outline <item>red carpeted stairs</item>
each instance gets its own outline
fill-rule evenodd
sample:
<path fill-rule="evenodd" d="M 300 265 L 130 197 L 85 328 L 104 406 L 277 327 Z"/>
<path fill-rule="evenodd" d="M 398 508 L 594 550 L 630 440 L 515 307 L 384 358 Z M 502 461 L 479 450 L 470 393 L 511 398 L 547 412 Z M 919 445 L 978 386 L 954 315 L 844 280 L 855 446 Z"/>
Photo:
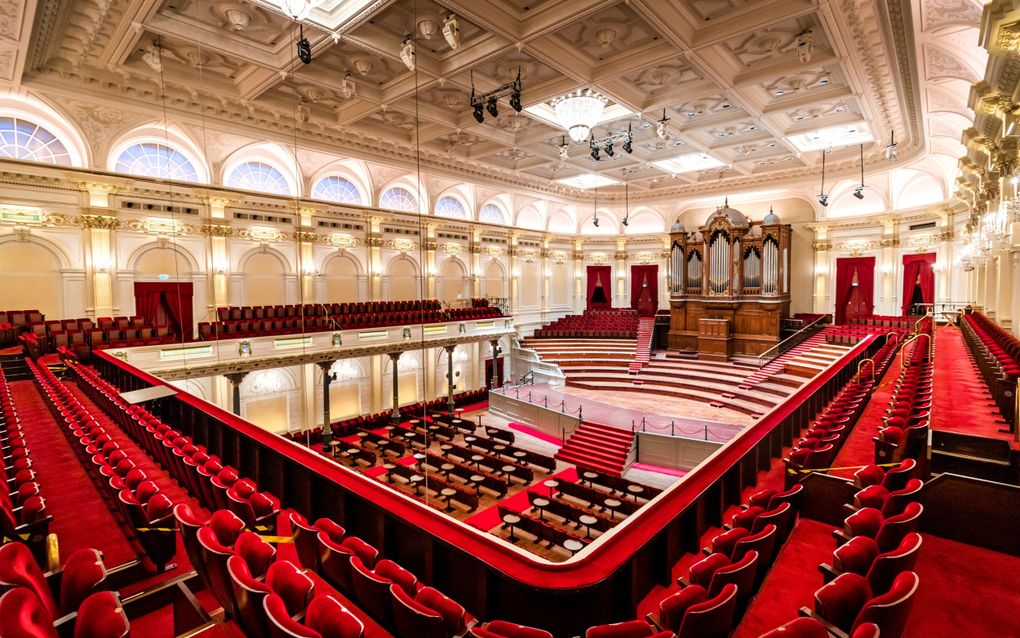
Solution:
<path fill-rule="evenodd" d="M 615 476 L 620 476 L 624 470 L 633 442 L 634 434 L 629 431 L 609 426 L 585 422 L 575 431 L 560 450 L 554 455 L 555 459 Z"/>
<path fill-rule="evenodd" d="M 654 326 L 655 318 L 654 317 L 640 317 L 637 332 L 635 356 L 629 367 L 629 371 L 632 375 L 637 373 L 650 362 L 651 342 L 654 330 Z"/>
<path fill-rule="evenodd" d="M 808 338 L 802 343 L 763 366 L 757 371 L 753 373 L 743 380 L 742 385 L 752 386 L 765 381 L 774 374 L 780 373 L 784 371 L 786 363 L 803 353 L 815 348 L 825 343 L 824 331 L 816 334 Z"/>

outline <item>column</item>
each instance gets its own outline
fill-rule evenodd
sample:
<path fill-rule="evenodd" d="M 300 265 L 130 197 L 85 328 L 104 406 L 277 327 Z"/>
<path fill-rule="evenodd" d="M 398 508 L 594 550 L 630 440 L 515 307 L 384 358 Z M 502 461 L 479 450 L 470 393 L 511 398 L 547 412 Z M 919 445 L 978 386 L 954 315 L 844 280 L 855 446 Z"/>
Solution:
<path fill-rule="evenodd" d="M 398 378 L 398 361 L 403 352 L 392 352 L 388 354 L 391 360 L 392 374 L 392 404 L 391 421 L 395 424 L 400 423 L 399 395 Z"/>
<path fill-rule="evenodd" d="M 616 261 L 615 275 L 615 292 L 613 306 L 621 308 L 629 307 L 629 302 L 627 286 L 629 275 L 627 271 L 627 263 L 626 240 L 621 239 L 617 241 L 617 250 L 614 256 Z M 630 285 L 634 285 L 632 281 Z"/>
<path fill-rule="evenodd" d="M 1014 319 L 1012 325 L 1012 330 L 1014 335 L 1020 336 L 1020 292 L 1014 290 L 1009 291 L 1010 297 L 1009 302 L 1011 310 L 1011 315 Z M 1020 236 L 1014 233 L 1014 241 L 1019 243 L 1014 244 L 1009 252 L 1010 260 L 1010 266 L 1012 270 L 1012 280 L 1015 282 L 1020 282 Z"/>
<path fill-rule="evenodd" d="M 426 229 L 426 237 L 422 240 L 424 243 L 424 258 L 425 262 L 422 266 L 423 273 L 427 278 L 424 293 L 424 297 L 430 299 L 438 298 L 437 293 L 436 279 L 437 275 L 436 256 L 436 252 L 438 245 L 435 239 L 436 227 L 436 223 L 429 223 L 425 225 Z"/>
<path fill-rule="evenodd" d="M 492 367 L 490 384 L 490 388 L 496 388 L 498 383 L 498 370 L 497 365 L 499 354 L 499 339 L 489 341 L 492 349 Z"/>
<path fill-rule="evenodd" d="M 982 310 L 987 310 L 986 303 L 986 295 L 985 280 L 988 268 L 987 263 L 982 259 L 975 267 L 976 276 L 975 277 L 975 287 L 973 296 L 975 300 L 976 305 L 982 308 Z"/>
<path fill-rule="evenodd" d="M 380 300 L 384 298 L 383 283 L 384 270 L 382 260 L 382 250 L 383 242 L 381 226 L 383 218 L 379 216 L 372 216 L 368 217 L 369 229 L 366 239 L 368 245 L 367 258 L 369 280 L 366 300 Z"/>
<path fill-rule="evenodd" d="M 990 254 L 987 259 L 985 273 L 985 294 L 986 314 L 991 318 L 997 320 L 997 283 L 998 279 L 997 274 L 1000 265 L 998 261 L 998 256 L 994 254 Z"/>
<path fill-rule="evenodd" d="M 898 243 L 896 236 L 896 223 L 892 220 L 883 220 L 883 235 L 880 242 L 881 260 L 879 265 L 880 287 L 880 301 L 875 314 L 900 315 L 901 309 L 895 284 L 898 265 L 896 260 Z"/>
<path fill-rule="evenodd" d="M 447 395 L 447 400 L 448 412 L 453 415 L 454 411 L 454 360 L 453 358 L 456 345 L 450 345 L 444 347 L 447 357 L 448 362 L 447 369 L 447 380 L 448 384 Z"/>
<path fill-rule="evenodd" d="M 322 434 L 324 445 L 332 436 L 330 406 L 330 383 L 336 379 L 335 375 L 330 375 L 330 370 L 335 361 L 317 362 L 317 364 L 322 371 L 323 379 L 323 393 L 322 397 L 323 413 L 323 419 Z"/>
<path fill-rule="evenodd" d="M 224 375 L 231 384 L 232 388 L 232 412 L 239 417 L 241 413 L 241 404 L 240 385 L 245 377 L 247 376 L 248 372 L 237 372 Z"/>
<path fill-rule="evenodd" d="M 510 287 L 508 303 L 509 307 L 509 312 L 511 315 L 519 310 L 520 305 L 519 298 L 519 291 L 520 279 L 518 249 L 519 233 L 511 232 L 510 239 L 510 244 L 508 250 L 510 278 Z"/>
<path fill-rule="evenodd" d="M 829 313 L 834 311 L 830 305 L 828 292 L 829 288 L 828 284 L 829 276 L 829 252 L 831 248 L 831 242 L 828 237 L 828 227 L 823 226 L 815 228 L 815 240 L 813 246 L 815 253 L 814 271 L 815 277 L 813 312 L 818 313 Z"/>
<path fill-rule="evenodd" d="M 574 313 L 579 313 L 583 312 L 585 304 L 584 279 L 585 272 L 583 246 L 583 242 L 579 239 L 574 241 L 572 282 L 573 290 L 571 301 L 571 306 Z"/>

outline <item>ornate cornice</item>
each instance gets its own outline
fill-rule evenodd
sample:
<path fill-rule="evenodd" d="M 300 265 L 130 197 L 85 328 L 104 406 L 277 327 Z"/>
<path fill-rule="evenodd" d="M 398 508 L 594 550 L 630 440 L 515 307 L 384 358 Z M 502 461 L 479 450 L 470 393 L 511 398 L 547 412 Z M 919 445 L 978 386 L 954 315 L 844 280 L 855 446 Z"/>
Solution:
<path fill-rule="evenodd" d="M 202 234 L 211 237 L 229 237 L 234 235 L 234 231 L 230 226 L 214 224 L 206 224 L 201 227 Z"/>
<path fill-rule="evenodd" d="M 77 217 L 77 224 L 87 229 L 93 229 L 116 230 L 124 225 L 122 221 L 116 217 L 112 216 L 84 214 Z"/>
<path fill-rule="evenodd" d="M 303 231 L 298 231 L 292 234 L 294 238 L 297 242 L 306 243 L 314 243 L 319 239 L 315 232 Z"/>

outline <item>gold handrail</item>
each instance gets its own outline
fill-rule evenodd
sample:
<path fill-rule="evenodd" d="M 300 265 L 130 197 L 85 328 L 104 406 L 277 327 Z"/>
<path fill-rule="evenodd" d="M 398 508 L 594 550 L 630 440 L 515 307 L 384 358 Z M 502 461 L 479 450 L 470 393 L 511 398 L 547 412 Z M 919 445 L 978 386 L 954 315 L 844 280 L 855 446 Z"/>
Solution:
<path fill-rule="evenodd" d="M 919 333 L 918 327 L 922 321 L 930 317 L 935 318 L 931 315 L 926 314 L 921 317 L 913 324 L 911 332 L 915 335 Z"/>
<path fill-rule="evenodd" d="M 891 331 L 887 333 L 886 338 L 887 336 L 887 342 L 890 338 L 894 341 L 898 342 L 899 337 L 899 333 L 898 333 L 894 331 Z"/>
<path fill-rule="evenodd" d="M 907 346 L 913 341 L 919 338 L 924 337 L 928 339 L 928 347 L 931 348 L 932 337 L 927 333 L 919 333 L 906 340 L 901 347 L 900 353 L 901 357 L 901 368 L 905 366 L 905 359 Z"/>
<path fill-rule="evenodd" d="M 872 378 L 874 378 L 875 370 L 875 361 L 871 358 L 865 358 L 858 363 L 856 377 L 858 380 L 861 378 L 861 374 L 862 368 L 866 362 L 871 364 L 871 370 Z"/>

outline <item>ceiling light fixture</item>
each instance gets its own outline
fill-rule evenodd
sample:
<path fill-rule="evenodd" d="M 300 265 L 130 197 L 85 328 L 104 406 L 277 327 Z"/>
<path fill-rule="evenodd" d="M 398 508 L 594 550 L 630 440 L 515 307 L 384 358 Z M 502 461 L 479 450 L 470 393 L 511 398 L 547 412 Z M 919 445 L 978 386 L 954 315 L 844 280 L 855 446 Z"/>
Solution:
<path fill-rule="evenodd" d="M 444 19 L 442 31 L 445 39 L 452 49 L 456 50 L 460 45 L 461 41 L 460 38 L 459 25 L 455 15 L 451 13 Z"/>
<path fill-rule="evenodd" d="M 402 41 L 400 52 L 400 57 L 404 64 L 410 71 L 414 71 L 416 67 L 416 57 L 414 41 L 411 35 L 409 35 Z"/>
<path fill-rule="evenodd" d="M 823 149 L 822 152 L 822 176 L 820 193 L 818 197 L 818 201 L 823 207 L 827 207 L 829 202 L 829 196 L 825 192 L 824 186 L 826 158 L 827 150 Z"/>
<path fill-rule="evenodd" d="M 341 92 L 346 99 L 350 99 L 356 95 L 356 84 L 352 81 L 350 72 L 348 70 L 341 84 Z"/>
<path fill-rule="evenodd" d="M 608 101 L 605 97 L 590 89 L 585 88 L 554 100 L 552 104 L 559 124 L 565 129 L 573 140 L 579 142 L 584 141 L 589 135 L 593 126 L 600 121 Z"/>
<path fill-rule="evenodd" d="M 473 108 L 473 115 L 478 123 L 482 123 L 484 119 L 483 108 L 490 113 L 492 117 L 498 117 L 498 98 L 509 95 L 509 105 L 518 113 L 522 111 L 521 94 L 522 86 L 520 68 L 518 67 L 517 75 L 514 80 L 486 93 L 477 94 L 473 82 L 473 72 L 471 82 L 472 82 L 471 93 L 469 101 Z"/>
<path fill-rule="evenodd" d="M 897 157 L 897 145 L 895 141 L 895 131 L 891 131 L 890 144 L 886 146 L 885 153 L 885 159 L 888 161 L 894 161 Z"/>
<path fill-rule="evenodd" d="M 305 64 L 308 64 L 312 62 L 312 53 L 310 43 L 308 39 L 303 36 L 303 23 L 300 23 L 299 30 L 299 38 L 296 44 L 298 58 Z"/>
<path fill-rule="evenodd" d="M 629 226 L 629 183 L 625 182 L 625 216 L 622 222 L 623 226 L 625 227 Z"/>
<path fill-rule="evenodd" d="M 561 142 L 558 148 L 559 156 L 560 161 L 565 161 L 569 159 L 569 145 L 565 141 L 565 137 L 561 135 Z"/>
<path fill-rule="evenodd" d="M 597 200 L 597 187 L 594 191 L 594 207 L 593 224 L 596 228 L 599 226 L 599 222 L 597 214 L 598 209 Z M 597 148 L 596 151 L 597 153 Z"/>
<path fill-rule="evenodd" d="M 860 185 L 855 188 L 853 194 L 854 197 L 860 200 L 864 199 L 863 189 L 865 188 L 864 179 L 864 162 L 863 143 L 860 146 L 860 161 L 861 177 L 861 181 Z"/>
<path fill-rule="evenodd" d="M 614 143 L 618 142 L 622 142 L 622 149 L 628 154 L 633 153 L 633 138 L 632 127 L 628 125 L 628 130 L 624 132 L 613 133 L 602 138 L 595 138 L 592 136 L 589 140 L 589 146 L 591 150 L 591 156 L 596 162 L 602 159 L 600 153 L 604 152 L 607 158 L 615 156 Z"/>
<path fill-rule="evenodd" d="M 600 151 L 599 147 L 595 143 L 593 138 L 589 143 L 590 149 L 590 155 L 594 161 L 600 161 Z"/>
<path fill-rule="evenodd" d="M 663 109 L 663 115 L 661 120 L 656 123 L 656 136 L 664 140 L 669 139 L 669 125 L 670 119 L 666 117 L 666 109 Z"/>
<path fill-rule="evenodd" d="M 284 13 L 296 21 L 301 21 L 307 18 L 311 13 L 313 6 L 312 0 L 283 0 L 281 7 Z"/>

